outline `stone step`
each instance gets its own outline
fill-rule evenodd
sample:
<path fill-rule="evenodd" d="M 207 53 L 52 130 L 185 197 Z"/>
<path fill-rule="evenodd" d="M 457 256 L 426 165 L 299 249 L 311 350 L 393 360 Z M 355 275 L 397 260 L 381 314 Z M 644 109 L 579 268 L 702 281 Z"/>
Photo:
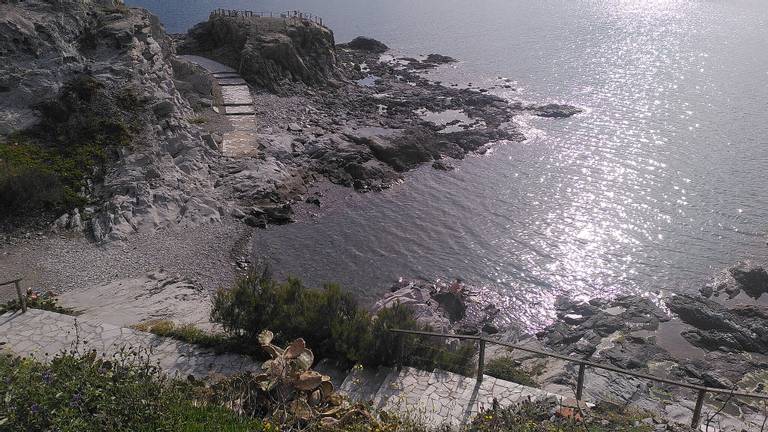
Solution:
<path fill-rule="evenodd" d="M 352 369 L 348 374 L 338 389 L 339 392 L 355 402 L 370 402 L 374 400 L 378 391 L 387 377 L 396 370 L 395 368 L 383 367 L 376 369 Z"/>

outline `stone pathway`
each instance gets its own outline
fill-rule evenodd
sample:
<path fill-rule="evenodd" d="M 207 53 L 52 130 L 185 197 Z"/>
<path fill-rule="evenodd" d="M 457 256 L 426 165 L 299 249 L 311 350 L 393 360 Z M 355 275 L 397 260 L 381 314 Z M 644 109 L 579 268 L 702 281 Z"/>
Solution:
<path fill-rule="evenodd" d="M 378 370 L 353 370 L 347 377 L 338 391 L 358 402 L 372 401 L 375 408 L 400 412 L 414 417 L 434 426 L 445 424 L 455 426 L 466 424 L 479 412 L 492 407 L 494 398 L 502 407 L 513 405 L 529 399 L 536 400 L 552 397 L 562 399 L 559 395 L 486 376 L 480 384 L 476 379 L 444 371 L 438 370 L 430 372 L 407 367 L 400 370 L 393 368 L 382 368 Z"/>
<path fill-rule="evenodd" d="M 208 71 L 217 83 L 221 91 L 223 106 L 217 108 L 223 114 L 227 115 L 233 127 L 232 131 L 225 133 L 223 137 L 222 152 L 228 156 L 255 156 L 258 152 L 258 144 L 254 141 L 257 133 L 254 106 L 254 101 L 247 83 L 238 73 L 235 69 L 210 59 L 204 57 L 192 55 L 180 55 L 178 57 L 202 67 Z"/>
<path fill-rule="evenodd" d="M 49 359 L 58 353 L 75 349 L 84 352 L 95 350 L 100 354 L 112 355 L 125 349 L 138 348 L 145 350 L 152 360 L 158 362 L 161 369 L 169 375 L 192 376 L 202 378 L 213 374 L 230 375 L 243 371 L 260 371 L 260 364 L 245 356 L 233 354 L 219 354 L 193 345 L 131 329 L 108 324 L 92 318 L 71 316 L 37 309 L 29 309 L 27 313 L 9 312 L 0 317 L 0 349 L 9 350 L 17 355 L 32 356 L 42 361 Z"/>

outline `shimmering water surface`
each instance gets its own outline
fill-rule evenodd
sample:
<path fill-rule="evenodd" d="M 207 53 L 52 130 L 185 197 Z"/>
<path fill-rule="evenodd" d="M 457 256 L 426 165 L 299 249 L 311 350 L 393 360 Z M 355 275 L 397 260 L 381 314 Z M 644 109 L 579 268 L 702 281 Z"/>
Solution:
<path fill-rule="evenodd" d="M 510 78 L 517 90 L 501 95 L 530 102 L 562 102 L 584 107 L 588 112 L 567 120 L 521 118 L 529 141 L 496 146 L 490 154 L 456 163 L 456 172 L 437 172 L 428 167 L 410 173 L 405 184 L 383 193 L 352 197 L 347 205 L 335 206 L 316 221 L 259 231 L 255 253 L 268 253 L 278 273 L 298 275 L 311 283 L 337 281 L 368 299 L 376 298 L 397 277 L 458 277 L 487 287 L 494 300 L 507 307 L 511 317 L 538 326 L 551 317 L 554 298 L 560 294 L 589 297 L 636 291 L 683 291 L 697 289 L 712 273 L 741 259 L 767 260 L 768 187 L 768 5 L 764 0 L 700 1 L 666 0 L 500 0 L 466 1 L 450 0 L 391 1 L 343 0 L 247 1 L 133 0 L 159 14 L 170 31 L 183 31 L 217 6 L 269 11 L 300 9 L 323 16 L 341 42 L 362 34 L 377 37 L 404 55 L 439 53 L 459 58 L 461 63 L 434 71 L 435 80 L 491 87 L 501 76 Z"/>

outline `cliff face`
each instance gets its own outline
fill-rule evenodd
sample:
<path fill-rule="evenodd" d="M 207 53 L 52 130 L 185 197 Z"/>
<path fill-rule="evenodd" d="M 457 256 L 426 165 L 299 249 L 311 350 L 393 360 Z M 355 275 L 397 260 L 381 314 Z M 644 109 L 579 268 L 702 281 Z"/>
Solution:
<path fill-rule="evenodd" d="M 84 230 L 97 240 L 118 239 L 146 227 L 156 228 L 165 224 L 216 220 L 220 219 L 220 205 L 215 197 L 210 173 L 217 153 L 205 144 L 198 129 L 189 123 L 193 113 L 188 103 L 177 90 L 171 65 L 170 42 L 156 18 L 144 10 L 127 8 L 118 2 L 28 0 L 23 2 L 0 5 L 0 141 L 0 163 L 4 164 L 5 176 L 0 174 L 1 198 L 13 200 L 13 193 L 27 182 L 45 176 L 53 187 L 61 187 L 61 194 L 41 198 L 40 204 L 23 210 L 33 212 L 71 210 L 62 220 L 64 225 Z M 19 198 L 20 205 L 29 202 Z"/>
<path fill-rule="evenodd" d="M 333 31 L 314 23 L 285 20 L 281 18 L 240 18 L 212 16 L 209 20 L 199 24 L 190 30 L 184 43 L 179 46 L 179 53 L 197 54 L 212 58 L 238 70 L 245 79 L 254 84 L 273 90 L 278 90 L 285 81 L 302 82 L 308 85 L 317 86 L 331 85 L 343 79 L 337 64 Z"/>

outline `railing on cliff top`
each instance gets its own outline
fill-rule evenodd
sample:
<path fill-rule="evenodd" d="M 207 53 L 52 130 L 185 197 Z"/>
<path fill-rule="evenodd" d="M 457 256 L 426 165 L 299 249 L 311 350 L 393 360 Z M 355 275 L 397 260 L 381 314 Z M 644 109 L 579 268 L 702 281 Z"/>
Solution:
<path fill-rule="evenodd" d="M 551 357 L 579 364 L 576 393 L 576 401 L 580 404 L 582 400 L 586 367 L 605 370 L 648 380 L 698 391 L 697 398 L 691 423 L 692 428 L 698 430 L 705 396 L 708 393 L 727 395 L 729 399 L 733 397 L 741 397 L 757 399 L 768 401 L 768 394 L 746 392 L 686 383 L 656 376 L 632 371 L 608 365 L 575 358 L 568 356 L 521 346 L 487 338 L 482 336 L 470 335 L 453 335 L 423 331 L 396 329 L 389 329 L 390 332 L 442 338 L 449 338 L 463 340 L 473 340 L 479 342 L 477 377 L 478 382 L 482 382 L 484 373 L 486 342 L 539 355 Z"/>
<path fill-rule="evenodd" d="M 264 17 L 277 18 L 281 18 L 287 20 L 294 20 L 300 22 L 312 22 L 322 26 L 324 26 L 322 17 L 307 13 L 295 10 L 294 11 L 274 12 L 256 12 L 248 10 L 243 10 L 223 9 L 219 8 L 212 11 L 211 14 L 212 17 L 230 17 L 247 19 L 248 18 L 260 18 Z"/>

